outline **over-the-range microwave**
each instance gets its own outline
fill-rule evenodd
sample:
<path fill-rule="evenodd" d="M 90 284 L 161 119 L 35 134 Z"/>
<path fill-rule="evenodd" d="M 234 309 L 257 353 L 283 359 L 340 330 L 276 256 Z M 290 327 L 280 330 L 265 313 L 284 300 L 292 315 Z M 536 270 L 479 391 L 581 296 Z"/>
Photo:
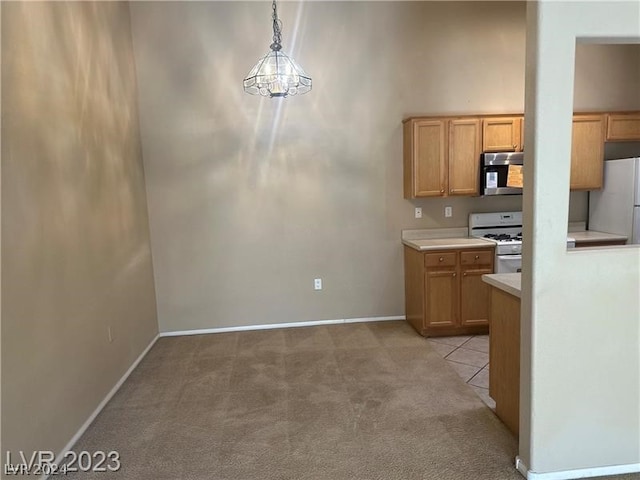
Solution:
<path fill-rule="evenodd" d="M 483 153 L 481 156 L 481 190 L 481 195 L 522 195 L 522 187 L 508 186 L 508 179 L 510 166 L 523 166 L 524 152 L 499 152 L 497 153 Z"/>

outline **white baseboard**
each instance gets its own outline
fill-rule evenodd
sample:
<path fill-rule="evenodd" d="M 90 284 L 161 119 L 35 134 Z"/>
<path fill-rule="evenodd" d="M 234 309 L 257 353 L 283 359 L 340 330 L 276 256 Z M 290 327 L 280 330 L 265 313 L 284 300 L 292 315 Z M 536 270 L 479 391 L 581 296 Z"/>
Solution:
<path fill-rule="evenodd" d="M 224 327 L 200 329 L 160 332 L 159 336 L 161 337 L 205 334 L 244 331 L 302 327 L 351 323 L 370 322 L 400 320 L 405 320 L 406 316 L 388 316 L 384 317 L 371 317 L 344 319 L 321 320 L 313 321 L 296 322 L 260 325 L 252 325 L 228 327 Z"/>
<path fill-rule="evenodd" d="M 64 448 L 58 455 L 55 461 L 55 465 L 60 465 L 64 459 L 65 454 L 72 449 L 75 444 L 92 423 L 108 402 L 115 394 L 137 366 L 153 346 L 160 336 L 158 333 L 120 379 L 117 384 L 113 387 L 105 397 Z M 45 480 L 50 477 L 47 475 L 43 475 L 40 480 Z"/>
<path fill-rule="evenodd" d="M 632 464 L 604 466 L 570 470 L 549 472 L 539 473 L 530 471 L 518 455 L 515 461 L 516 469 L 528 480 L 566 480 L 624 474 L 640 472 L 640 463 Z"/>

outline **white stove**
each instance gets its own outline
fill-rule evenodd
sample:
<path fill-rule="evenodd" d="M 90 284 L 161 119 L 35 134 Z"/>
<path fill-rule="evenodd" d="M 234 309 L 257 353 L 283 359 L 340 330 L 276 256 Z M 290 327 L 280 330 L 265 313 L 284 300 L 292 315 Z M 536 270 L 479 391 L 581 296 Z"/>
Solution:
<path fill-rule="evenodd" d="M 495 273 L 507 273 L 520 272 L 522 267 L 522 212 L 497 212 L 495 213 L 472 213 L 469 217 L 469 233 L 471 237 L 481 238 L 495 243 Z M 575 240 L 567 237 L 567 248 L 575 247 Z"/>
<path fill-rule="evenodd" d="M 522 212 L 498 212 L 496 213 L 480 213 L 470 214 L 469 219 L 469 232 L 470 236 L 484 239 L 492 242 L 496 244 L 496 254 L 513 254 L 517 255 L 521 254 L 522 248 Z"/>
<path fill-rule="evenodd" d="M 474 213 L 469 215 L 469 232 L 470 236 L 490 241 L 496 244 L 495 253 L 494 269 L 496 273 L 509 273 L 520 272 L 522 267 L 522 212 L 498 212 L 494 213 Z"/>

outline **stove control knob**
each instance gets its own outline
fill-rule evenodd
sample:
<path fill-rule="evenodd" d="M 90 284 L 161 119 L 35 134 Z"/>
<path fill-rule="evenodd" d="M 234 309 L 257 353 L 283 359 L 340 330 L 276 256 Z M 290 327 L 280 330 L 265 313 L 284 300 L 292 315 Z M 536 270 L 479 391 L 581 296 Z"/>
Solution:
<path fill-rule="evenodd" d="M 512 248 L 511 248 L 513 252 L 517 252 L 518 250 L 518 246 L 514 246 L 516 245 L 512 246 Z"/>

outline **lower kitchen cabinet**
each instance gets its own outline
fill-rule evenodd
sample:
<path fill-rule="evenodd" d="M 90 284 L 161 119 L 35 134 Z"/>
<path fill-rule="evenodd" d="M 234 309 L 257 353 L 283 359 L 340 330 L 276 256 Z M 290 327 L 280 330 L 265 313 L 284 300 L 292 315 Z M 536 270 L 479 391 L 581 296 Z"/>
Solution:
<path fill-rule="evenodd" d="M 490 287 L 480 279 L 483 274 L 493 273 L 494 247 L 468 249 L 433 251 L 424 252 L 405 246 L 405 301 L 407 321 L 423 336 L 442 336 L 446 335 L 487 333 L 489 324 L 490 294 Z"/>
<path fill-rule="evenodd" d="M 487 326 L 489 317 L 490 303 L 488 300 L 490 296 L 490 288 L 481 278 L 483 274 L 492 274 L 494 269 L 487 266 L 483 268 L 469 269 L 463 270 L 460 282 L 460 324 L 465 327 L 470 326 Z"/>
<path fill-rule="evenodd" d="M 416 258 L 418 271 L 424 267 L 424 274 L 417 274 L 424 279 L 424 300 L 425 316 L 428 320 L 430 326 L 442 328 L 450 328 L 456 326 L 458 317 L 456 307 L 458 302 L 457 279 L 457 256 L 456 252 L 446 251 L 448 252 L 425 253 Z"/>
<path fill-rule="evenodd" d="M 490 343 L 490 355 L 489 393 L 496 403 L 495 413 L 516 436 L 519 432 L 520 364 L 520 311 L 521 303 L 519 298 L 500 289 L 491 287 L 491 307 L 490 316 L 491 320 Z"/>

